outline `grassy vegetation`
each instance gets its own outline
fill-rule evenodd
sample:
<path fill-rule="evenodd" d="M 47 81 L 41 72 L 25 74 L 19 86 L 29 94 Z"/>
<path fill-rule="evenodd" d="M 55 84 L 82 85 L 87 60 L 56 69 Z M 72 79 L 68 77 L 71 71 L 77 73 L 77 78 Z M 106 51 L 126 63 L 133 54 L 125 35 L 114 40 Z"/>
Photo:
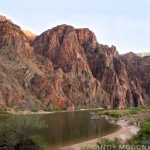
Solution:
<path fill-rule="evenodd" d="M 4 108 L 0 108 L 0 114 L 11 114 L 9 113 L 10 109 Z"/>
<path fill-rule="evenodd" d="M 38 112 L 42 110 L 46 112 L 55 112 L 66 111 L 68 110 L 66 106 L 62 107 L 63 108 L 56 107 L 52 107 L 48 106 L 44 108 L 40 107 L 42 108 L 39 108 L 29 109 L 23 106 L 17 106 L 19 107 L 15 106 L 17 107 L 11 106 L 12 107 L 8 106 L 11 108 L 0 108 L 0 114 L 4 114 L 16 112 L 14 113 L 22 113 L 24 111 Z M 91 109 L 96 109 L 99 107 L 93 106 L 76 106 L 75 108 L 75 112 L 76 111 L 84 109 L 88 110 Z M 35 99 L 34 101 L 37 103 L 40 103 L 39 100 Z M 13 110 L 10 112 L 8 111 Z"/>
<path fill-rule="evenodd" d="M 144 120 L 140 127 L 140 129 L 138 133 L 137 134 L 137 135 L 131 136 L 133 137 L 129 139 L 128 138 L 127 143 L 131 145 L 134 144 L 134 145 L 139 144 L 147 144 L 148 145 L 149 144 L 150 146 L 150 117 L 146 117 L 145 119 L 144 117 Z"/>
<path fill-rule="evenodd" d="M 64 106 L 63 109 L 57 108 L 59 107 L 54 107 L 52 108 L 48 106 L 49 107 L 44 108 L 43 110 L 47 112 L 56 111 L 60 111 L 66 109 Z"/>
<path fill-rule="evenodd" d="M 115 121 L 121 119 L 123 119 L 131 123 L 132 124 L 138 124 L 138 122 L 142 123 L 144 120 L 144 119 L 148 114 L 149 111 L 150 113 L 150 106 L 141 106 L 136 108 L 120 109 L 106 110 L 102 110 L 98 112 L 98 115 L 105 115 L 109 116 L 110 120 L 114 120 Z"/>
<path fill-rule="evenodd" d="M 106 110 L 102 110 L 97 113 L 100 115 L 108 115 L 111 121 L 112 120 L 117 121 L 122 119 L 126 121 L 128 121 L 129 124 L 140 125 L 140 129 L 137 134 L 138 135 L 133 135 L 129 140 L 128 138 L 125 144 L 128 145 L 132 146 L 132 145 L 136 146 L 137 145 L 145 145 L 145 147 L 149 145 L 150 145 L 150 115 L 149 117 L 150 110 L 150 106 L 142 106 L 137 108 L 122 109 Z M 81 149 L 82 150 L 98 150 L 98 148 L 102 145 L 110 145 L 112 146 L 111 149 L 112 150 L 118 150 L 118 145 L 122 145 L 122 143 L 120 139 L 116 138 L 114 140 L 110 140 L 105 138 L 103 139 L 101 138 L 96 144 L 96 146 L 91 148 L 86 147 Z M 114 149 L 113 148 L 113 146 L 117 146 Z M 122 149 L 125 150 L 126 150 L 126 148 Z"/>

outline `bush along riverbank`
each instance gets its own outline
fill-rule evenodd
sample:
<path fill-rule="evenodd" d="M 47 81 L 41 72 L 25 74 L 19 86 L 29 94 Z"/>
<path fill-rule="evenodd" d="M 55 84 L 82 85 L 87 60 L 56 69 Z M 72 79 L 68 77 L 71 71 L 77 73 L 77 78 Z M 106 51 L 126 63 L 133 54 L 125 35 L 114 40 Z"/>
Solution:
<path fill-rule="evenodd" d="M 41 128 L 45 128 L 49 126 L 43 121 L 41 119 L 39 116 L 31 115 L 25 116 L 25 115 L 21 117 L 15 116 L 11 116 L 4 122 L 0 124 L 0 150 L 47 150 L 47 144 L 44 142 L 43 137 L 35 132 L 36 130 L 40 130 Z"/>
<path fill-rule="evenodd" d="M 48 106 L 43 108 L 37 108 L 29 109 L 25 107 L 15 107 L 11 106 L 13 107 L 0 108 L 0 115 L 9 114 L 45 114 L 49 113 L 62 112 L 76 111 L 80 111 L 93 110 L 101 110 L 106 108 L 92 107 L 94 106 L 88 107 L 83 106 L 77 107 L 76 106 L 74 110 L 68 110 L 68 108 L 64 106 L 63 108 L 53 107 Z"/>
<path fill-rule="evenodd" d="M 135 125 L 139 127 L 140 128 L 139 131 L 130 138 L 129 139 L 125 139 L 125 141 L 119 138 L 110 139 L 103 137 L 105 138 L 101 138 L 91 147 L 85 147 L 80 149 L 83 150 L 102 150 L 100 149 L 107 150 L 121 150 L 119 149 L 125 150 L 132 149 L 137 150 L 150 149 L 150 110 L 150 106 L 142 106 L 137 108 L 121 109 L 107 110 L 103 110 L 98 112 L 98 115 L 107 115 L 109 118 L 111 122 L 115 122 L 116 123 L 122 121 L 127 122 L 128 126 L 133 125 Z"/>

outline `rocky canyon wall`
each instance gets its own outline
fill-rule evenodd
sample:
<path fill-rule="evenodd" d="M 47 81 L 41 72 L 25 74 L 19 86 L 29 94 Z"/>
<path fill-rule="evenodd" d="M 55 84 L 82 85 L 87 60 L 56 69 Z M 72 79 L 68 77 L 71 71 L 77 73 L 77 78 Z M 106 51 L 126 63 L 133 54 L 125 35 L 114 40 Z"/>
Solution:
<path fill-rule="evenodd" d="M 92 107 L 119 108 L 136 107 L 140 105 L 147 105 L 150 101 L 150 66 L 150 58 L 149 56 L 141 58 L 133 54 L 128 54 L 120 56 L 115 46 L 108 47 L 107 45 L 98 44 L 95 34 L 87 28 L 81 29 L 75 29 L 74 27 L 66 25 L 62 25 L 49 29 L 33 39 L 29 39 L 21 29 L 20 27 L 7 20 L 1 20 L 0 23 L 0 88 L 0 105 L 4 107 L 8 107 L 12 106 L 17 107 L 25 107 L 28 109 L 49 107 L 59 107 L 61 108 L 66 107 L 70 110 L 74 110 L 75 107 L 80 106 Z"/>

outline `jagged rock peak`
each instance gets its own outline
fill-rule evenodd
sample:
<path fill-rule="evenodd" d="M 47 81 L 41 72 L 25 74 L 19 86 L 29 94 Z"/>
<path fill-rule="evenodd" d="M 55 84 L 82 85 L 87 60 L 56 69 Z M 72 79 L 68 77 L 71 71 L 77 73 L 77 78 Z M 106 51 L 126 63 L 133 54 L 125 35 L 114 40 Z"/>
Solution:
<path fill-rule="evenodd" d="M 12 23 L 13 23 L 11 20 L 2 15 L 0 15 L 0 21 L 6 21 L 6 20 Z"/>
<path fill-rule="evenodd" d="M 92 31 L 87 28 L 82 28 L 84 29 L 76 29 L 77 35 L 80 43 L 84 43 L 88 41 L 94 45 L 92 46 L 96 46 L 97 40 L 95 35 Z"/>
<path fill-rule="evenodd" d="M 15 57 L 24 57 L 22 56 L 32 57 L 34 52 L 33 47 L 32 49 L 29 45 L 29 40 L 28 38 L 24 33 L 19 26 L 14 24 L 7 20 L 3 21 L 0 21 L 0 48 L 9 47 L 7 50 L 8 55 L 12 54 Z"/>
<path fill-rule="evenodd" d="M 37 34 L 30 32 L 32 31 L 26 30 L 22 30 L 28 38 L 29 40 L 33 41 L 37 35 Z"/>
<path fill-rule="evenodd" d="M 28 42 L 28 40 L 27 36 L 26 36 L 18 25 L 14 24 L 7 20 L 3 21 L 0 21 L 0 32 L 2 35 L 7 34 L 12 35 L 16 37 L 19 37 L 24 41 Z"/>
<path fill-rule="evenodd" d="M 47 57 L 54 63 L 55 63 L 58 68 L 62 68 L 64 72 L 67 72 L 73 69 L 71 66 L 75 63 L 78 63 L 76 64 L 76 68 L 78 67 L 79 69 L 79 64 L 86 70 L 88 72 L 90 72 L 86 59 L 84 52 L 84 50 L 81 45 L 79 41 L 79 36 L 78 36 L 75 28 L 71 26 L 67 25 L 60 25 L 58 26 L 53 28 L 46 31 L 40 35 L 36 37 L 34 41 L 33 40 L 33 44 L 35 51 L 35 53 L 37 53 L 43 56 L 43 55 Z M 79 59 L 78 60 L 78 61 L 75 60 Z M 68 64 L 68 66 L 65 65 Z"/>

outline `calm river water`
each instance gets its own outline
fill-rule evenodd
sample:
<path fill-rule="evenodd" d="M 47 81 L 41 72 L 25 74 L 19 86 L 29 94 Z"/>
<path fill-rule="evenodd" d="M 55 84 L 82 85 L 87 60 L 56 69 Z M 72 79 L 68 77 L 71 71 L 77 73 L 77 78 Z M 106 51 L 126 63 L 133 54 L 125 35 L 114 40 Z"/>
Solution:
<path fill-rule="evenodd" d="M 45 114 L 41 115 L 41 118 L 45 120 L 45 121 L 48 125 L 48 128 L 47 128 L 40 130 L 40 134 L 44 137 L 46 141 L 49 145 L 49 150 L 53 150 L 56 148 L 57 148 L 74 144 L 88 140 L 100 137 L 114 132 L 118 130 L 119 128 L 118 126 L 111 124 L 107 121 L 103 119 L 94 121 L 90 119 L 92 115 L 89 113 L 92 111 L 77 111 L 75 112 L 63 112 L 57 113 Z M 0 121 L 5 120 L 5 118 L 4 117 L 0 117 Z"/>

